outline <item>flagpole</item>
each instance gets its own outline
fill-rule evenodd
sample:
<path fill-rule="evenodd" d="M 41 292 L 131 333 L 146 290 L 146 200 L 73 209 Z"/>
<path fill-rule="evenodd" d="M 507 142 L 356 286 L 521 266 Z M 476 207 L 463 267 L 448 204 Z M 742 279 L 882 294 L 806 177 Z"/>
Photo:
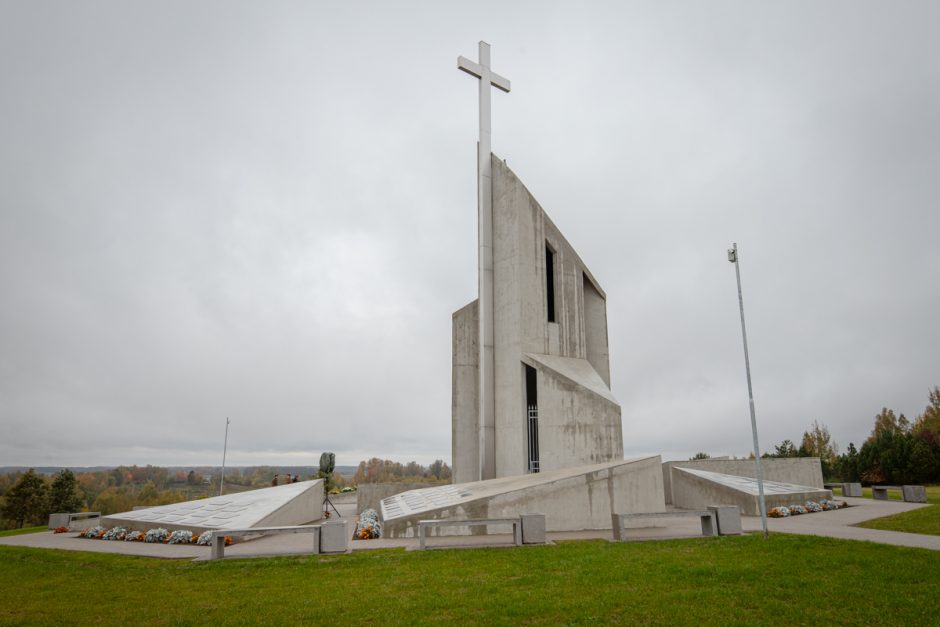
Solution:
<path fill-rule="evenodd" d="M 744 313 L 743 300 L 737 246 L 734 242 L 732 249 L 728 249 L 728 260 L 735 265 L 743 342 L 750 413 L 759 497 L 759 506 L 764 537 L 768 538 L 767 514 L 766 509 L 761 458 L 759 447 L 753 394 Z"/>
<path fill-rule="evenodd" d="M 223 492 L 226 459 L 227 447 L 227 440 L 228 428 L 230 421 L 228 417 L 226 419 L 225 435 L 223 453 L 222 468 L 220 482 L 220 489 L 219 496 L 222 496 Z"/>

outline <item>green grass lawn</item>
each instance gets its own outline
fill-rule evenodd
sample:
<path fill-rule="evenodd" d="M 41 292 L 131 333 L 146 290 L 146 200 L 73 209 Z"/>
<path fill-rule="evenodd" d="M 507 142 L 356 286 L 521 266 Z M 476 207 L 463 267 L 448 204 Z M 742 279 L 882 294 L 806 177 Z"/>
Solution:
<path fill-rule="evenodd" d="M 6 530 L 0 531 L 0 537 L 4 537 L 20 535 L 40 532 L 45 531 L 49 528 L 46 526 L 39 526 L 35 527 L 28 527 L 17 529 Z"/>
<path fill-rule="evenodd" d="M 897 531 L 934 535 L 940 535 L 940 505 L 930 505 L 923 508 L 871 520 L 860 523 L 856 526 L 874 529 Z"/>
<path fill-rule="evenodd" d="M 531 623 L 761 623 L 920 624 L 940 622 L 940 552 L 808 536 L 773 534 L 768 541 L 757 535 L 700 539 L 614 544 L 603 541 L 560 542 L 557 546 L 416 552 L 389 550 L 358 552 L 353 555 L 264 558 L 194 563 L 92 553 L 0 547 L 0 624 L 220 624 L 268 623 L 272 624 Z"/>

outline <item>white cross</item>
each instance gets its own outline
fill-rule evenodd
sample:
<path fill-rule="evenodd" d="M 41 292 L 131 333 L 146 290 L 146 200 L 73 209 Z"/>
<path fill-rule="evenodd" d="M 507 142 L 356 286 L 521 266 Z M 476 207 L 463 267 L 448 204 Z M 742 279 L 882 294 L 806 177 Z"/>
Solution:
<path fill-rule="evenodd" d="M 480 374 L 479 401 L 480 479 L 496 478 L 495 455 L 495 389 L 493 274 L 493 224 L 491 146 L 491 118 L 490 89 L 491 85 L 505 92 L 510 92 L 510 81 L 490 70 L 490 46 L 485 42 L 479 41 L 479 63 L 475 63 L 462 56 L 458 56 L 458 69 L 480 79 L 479 88 L 478 194 L 478 214 L 479 234 L 478 238 L 479 288 L 478 306 L 480 326 L 479 333 L 480 358 L 479 362 Z"/>

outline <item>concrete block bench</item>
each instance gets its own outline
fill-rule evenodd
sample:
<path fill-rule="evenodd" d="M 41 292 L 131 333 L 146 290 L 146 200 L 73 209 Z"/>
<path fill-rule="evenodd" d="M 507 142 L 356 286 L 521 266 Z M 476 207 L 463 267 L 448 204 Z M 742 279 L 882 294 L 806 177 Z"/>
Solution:
<path fill-rule="evenodd" d="M 902 494 L 903 501 L 908 502 L 923 503 L 927 502 L 926 495 L 926 490 L 924 486 L 916 485 L 904 485 L 900 486 L 872 486 L 872 497 L 876 500 L 888 500 L 888 490 L 899 490 Z"/>
<path fill-rule="evenodd" d="M 264 527 L 241 529 L 229 529 L 212 531 L 210 559 L 220 559 L 224 557 L 225 535 L 233 538 L 254 535 L 271 535 L 305 533 L 312 533 L 312 553 L 321 553 L 321 539 L 320 535 L 321 525 L 306 525 L 304 526 Z"/>
<path fill-rule="evenodd" d="M 94 519 L 100 518 L 100 512 L 76 512 L 74 513 L 56 513 L 50 514 L 48 524 L 48 529 L 55 529 L 61 527 L 65 527 L 71 529 L 72 522 L 82 520 L 87 522 L 86 526 L 90 526 Z"/>
<path fill-rule="evenodd" d="M 522 532 L 522 520 L 519 516 L 512 518 L 470 519 L 420 520 L 418 524 L 419 550 L 426 550 L 426 530 L 433 527 L 439 528 L 444 527 L 475 526 L 484 526 L 504 524 L 510 524 L 513 528 L 513 544 L 520 547 L 523 543 Z"/>
<path fill-rule="evenodd" d="M 847 482 L 841 484 L 843 497 L 862 497 L 862 490 L 861 483 L 853 482 Z"/>
<path fill-rule="evenodd" d="M 714 511 L 667 511 L 665 512 L 622 514 L 612 514 L 612 528 L 614 541 L 622 541 L 626 539 L 624 525 L 627 520 L 653 520 L 658 518 L 679 517 L 699 517 L 701 521 L 702 536 L 717 536 L 718 533 Z"/>
<path fill-rule="evenodd" d="M 925 487 L 920 485 L 903 485 L 901 488 L 904 502 L 927 503 L 926 491 Z"/>

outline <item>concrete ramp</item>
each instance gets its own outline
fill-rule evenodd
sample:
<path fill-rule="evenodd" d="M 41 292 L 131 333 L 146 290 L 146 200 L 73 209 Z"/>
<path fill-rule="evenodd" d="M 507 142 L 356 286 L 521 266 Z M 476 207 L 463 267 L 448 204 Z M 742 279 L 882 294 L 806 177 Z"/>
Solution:
<path fill-rule="evenodd" d="M 384 535 L 392 538 L 415 537 L 418 520 L 433 519 L 482 519 L 512 517 L 528 513 L 545 513 L 547 531 L 568 531 L 611 528 L 611 511 L 619 513 L 659 512 L 665 509 L 660 456 L 655 456 L 472 482 L 413 490 L 383 499 L 381 505 Z"/>
<path fill-rule="evenodd" d="M 677 507 L 687 509 L 702 509 L 710 505 L 737 505 L 743 515 L 759 516 L 759 491 L 756 479 L 690 468 L 673 467 L 672 472 L 672 502 Z M 764 480 L 765 503 L 768 510 L 773 507 L 803 504 L 808 500 L 832 499 L 832 491 L 810 486 Z"/>
<path fill-rule="evenodd" d="M 220 529 L 240 529 L 256 527 L 300 525 L 320 519 L 323 513 L 324 491 L 322 479 L 317 479 L 239 493 L 120 513 L 103 517 L 101 524 L 107 526 L 121 526 L 143 531 L 160 526 L 172 530 L 181 529 L 197 532 Z"/>

